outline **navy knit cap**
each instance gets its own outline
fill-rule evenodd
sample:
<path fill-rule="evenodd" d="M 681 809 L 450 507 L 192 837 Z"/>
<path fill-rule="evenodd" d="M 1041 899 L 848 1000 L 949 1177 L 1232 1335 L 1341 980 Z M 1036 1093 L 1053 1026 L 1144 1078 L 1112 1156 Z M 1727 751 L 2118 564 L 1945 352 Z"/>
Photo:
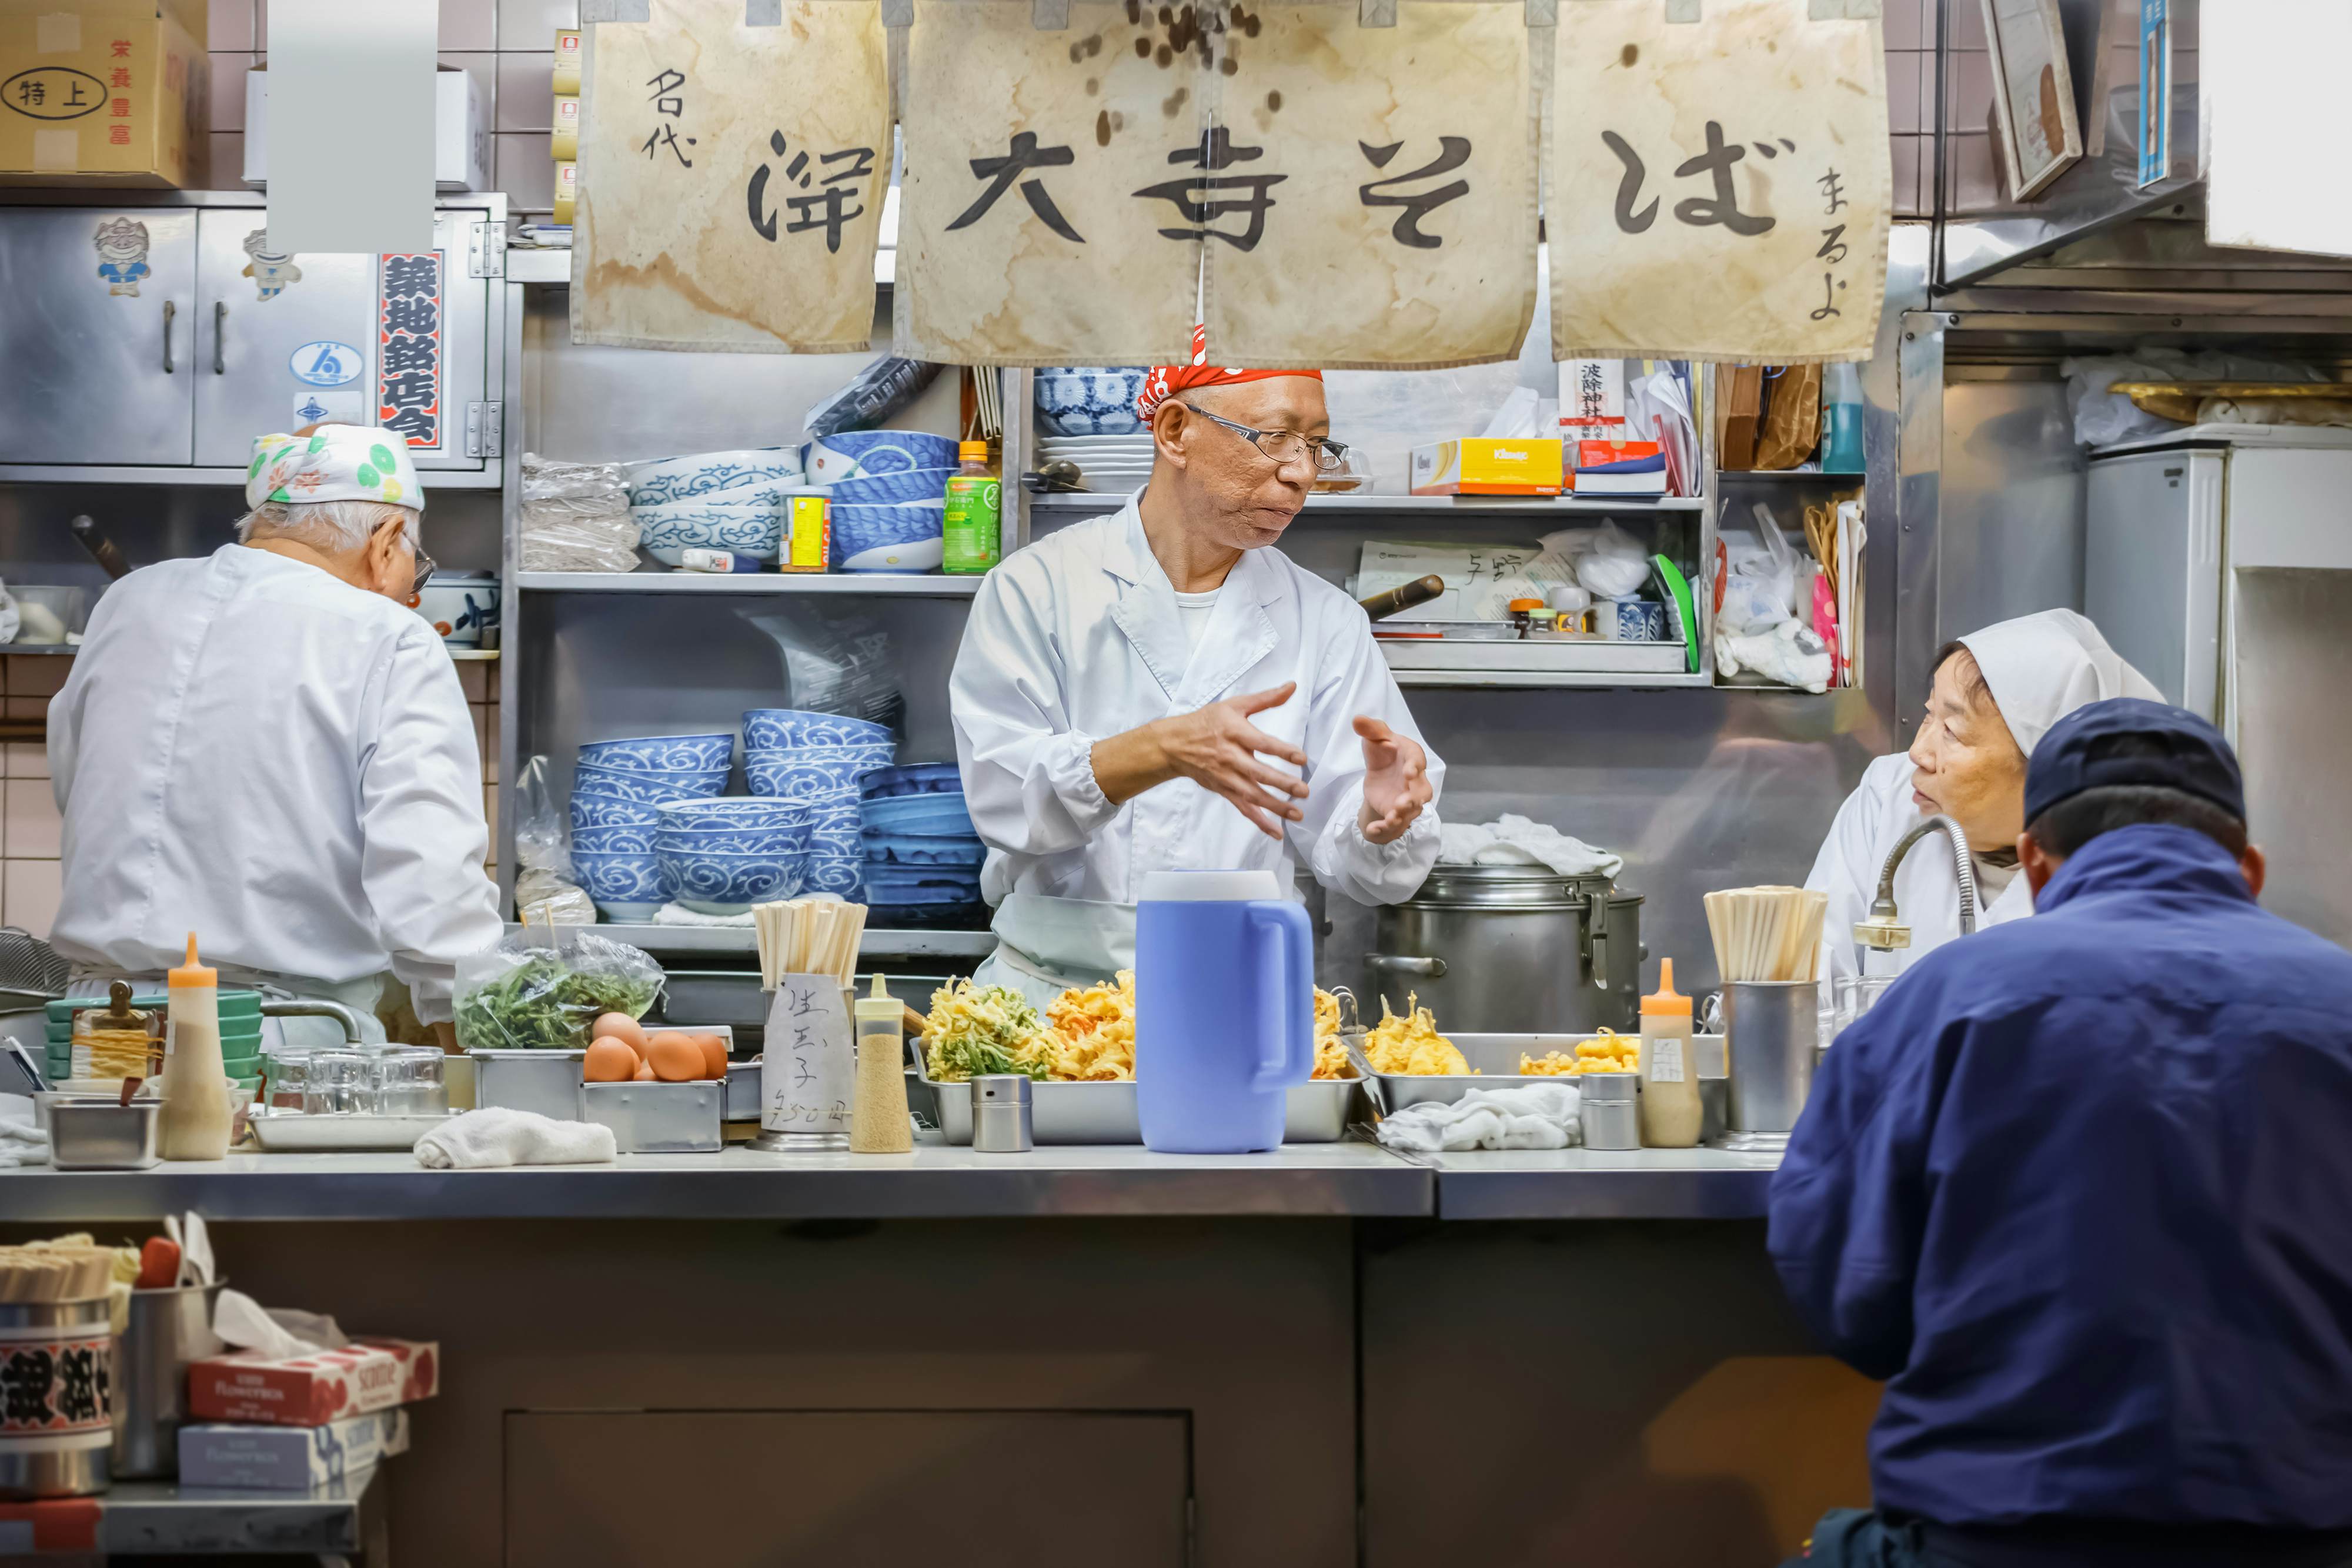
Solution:
<path fill-rule="evenodd" d="M 2029 825 L 2049 809 L 2083 791 L 2104 787 L 2161 787 L 2181 791 L 2210 802 L 2242 823 L 2246 818 L 2241 767 L 2226 740 L 2210 722 L 2187 710 L 2137 698 L 2117 698 L 2085 705 L 2054 723 L 2032 754 L 2024 790 L 2024 818 Z"/>

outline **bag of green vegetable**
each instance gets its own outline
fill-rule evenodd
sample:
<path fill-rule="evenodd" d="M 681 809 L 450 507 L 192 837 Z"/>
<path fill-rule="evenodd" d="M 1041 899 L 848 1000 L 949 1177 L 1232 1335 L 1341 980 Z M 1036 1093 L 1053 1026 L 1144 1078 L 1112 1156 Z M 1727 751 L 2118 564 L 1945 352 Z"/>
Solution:
<path fill-rule="evenodd" d="M 642 950 L 583 927 L 528 928 L 509 934 L 498 945 L 462 961 L 457 966 L 455 1022 L 458 1043 L 467 1050 L 585 1049 L 594 1019 L 608 1011 L 641 1018 L 659 996 L 664 980 L 663 969 Z"/>

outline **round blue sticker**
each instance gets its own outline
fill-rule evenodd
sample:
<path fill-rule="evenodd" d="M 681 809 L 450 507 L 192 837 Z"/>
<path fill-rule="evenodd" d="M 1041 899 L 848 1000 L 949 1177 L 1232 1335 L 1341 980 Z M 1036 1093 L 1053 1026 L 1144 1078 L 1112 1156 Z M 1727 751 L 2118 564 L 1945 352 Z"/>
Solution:
<path fill-rule="evenodd" d="M 353 346 L 331 340 L 307 342 L 292 351 L 289 365 L 294 377 L 309 385 L 328 387 L 342 385 L 360 377 L 365 366 L 362 352 Z"/>

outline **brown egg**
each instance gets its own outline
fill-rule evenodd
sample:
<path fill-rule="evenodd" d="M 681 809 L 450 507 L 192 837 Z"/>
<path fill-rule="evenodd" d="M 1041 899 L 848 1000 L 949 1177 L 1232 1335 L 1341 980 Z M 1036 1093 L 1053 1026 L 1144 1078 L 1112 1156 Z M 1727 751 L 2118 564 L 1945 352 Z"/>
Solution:
<path fill-rule="evenodd" d="M 613 1038 L 599 1038 L 588 1048 L 583 1063 L 583 1078 L 588 1082 L 618 1082 L 632 1081 L 640 1063 L 635 1052 L 625 1041 Z"/>
<path fill-rule="evenodd" d="M 592 1039 L 610 1038 L 619 1040 L 629 1046 L 641 1061 L 645 1057 L 648 1043 L 648 1033 L 637 1020 L 623 1013 L 608 1012 L 598 1017 L 592 1029 Z"/>
<path fill-rule="evenodd" d="M 688 1082 L 704 1075 L 704 1057 L 700 1047 L 687 1036 L 674 1032 L 665 1032 L 652 1036 L 647 1048 L 646 1061 L 658 1079 L 665 1082 Z"/>
<path fill-rule="evenodd" d="M 725 1038 L 715 1034 L 698 1034 L 688 1037 L 701 1049 L 704 1065 L 702 1076 L 711 1079 L 723 1079 L 727 1073 L 729 1062 L 729 1053 Z"/>
<path fill-rule="evenodd" d="M 656 1076 L 649 1062 L 639 1061 L 633 1075 L 633 1082 L 655 1082 Z"/>

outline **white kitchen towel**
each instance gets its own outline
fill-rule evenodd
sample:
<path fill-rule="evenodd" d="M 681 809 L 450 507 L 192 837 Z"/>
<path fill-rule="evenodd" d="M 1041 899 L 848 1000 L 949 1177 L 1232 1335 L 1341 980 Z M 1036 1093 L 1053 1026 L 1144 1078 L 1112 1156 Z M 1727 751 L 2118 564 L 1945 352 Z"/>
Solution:
<path fill-rule="evenodd" d="M 695 912 L 676 902 L 664 904 L 656 913 L 652 923 L 659 925 L 709 927 L 731 927 L 751 928 L 755 925 L 753 914 L 748 909 L 739 915 L 715 915 Z"/>
<path fill-rule="evenodd" d="M 602 1124 L 555 1120 L 537 1113 L 504 1107 L 490 1107 L 468 1112 L 443 1123 L 420 1137 L 414 1149 L 420 1165 L 432 1169 L 482 1169 L 524 1165 L 557 1165 L 613 1162 L 617 1152 L 614 1131 Z"/>
<path fill-rule="evenodd" d="M 1524 816 L 1507 814 L 1489 824 L 1446 822 L 1441 823 L 1440 863 L 1498 865 L 1544 865 L 1562 875 L 1604 874 L 1613 878 L 1623 864 L 1622 856 L 1594 847 Z"/>
<path fill-rule="evenodd" d="M 1377 1127 L 1380 1143 L 1394 1148 L 1417 1153 L 1457 1152 L 1476 1149 L 1560 1149 L 1580 1144 L 1580 1091 L 1571 1083 L 1555 1082 L 1507 1089 L 1472 1089 L 1452 1103 L 1426 1103 L 1412 1105 L 1383 1119 Z"/>
<path fill-rule="evenodd" d="M 0 1169 L 49 1163 L 49 1141 L 47 1134 L 37 1125 L 35 1103 L 27 1096 L 0 1094 Z"/>

